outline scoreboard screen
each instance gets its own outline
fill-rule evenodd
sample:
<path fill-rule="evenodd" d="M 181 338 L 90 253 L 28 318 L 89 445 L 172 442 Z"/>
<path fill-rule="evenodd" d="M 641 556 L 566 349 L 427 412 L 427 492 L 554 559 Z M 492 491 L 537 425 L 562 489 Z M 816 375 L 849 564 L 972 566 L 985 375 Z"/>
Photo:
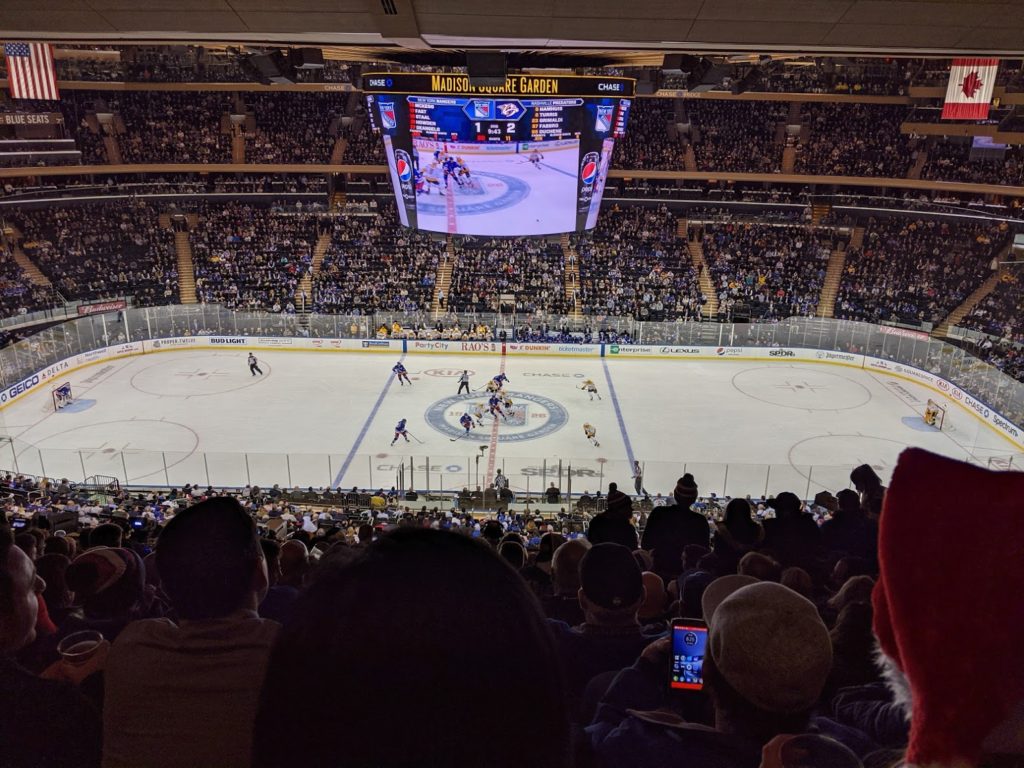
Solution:
<path fill-rule="evenodd" d="M 363 84 L 372 128 L 381 133 L 402 224 L 416 228 L 447 233 L 492 236 L 542 235 L 590 229 L 595 225 L 615 139 L 624 137 L 635 81 L 624 78 L 512 75 L 500 88 L 473 87 L 465 75 L 414 73 L 364 74 Z"/>

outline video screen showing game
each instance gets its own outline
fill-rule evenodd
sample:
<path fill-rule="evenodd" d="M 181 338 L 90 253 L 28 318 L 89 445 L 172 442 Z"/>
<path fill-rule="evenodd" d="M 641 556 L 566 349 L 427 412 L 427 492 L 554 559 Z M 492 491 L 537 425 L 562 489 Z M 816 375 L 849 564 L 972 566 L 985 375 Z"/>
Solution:
<path fill-rule="evenodd" d="M 402 223 L 410 227 L 443 233 L 488 236 L 534 236 L 585 230 L 595 227 L 616 138 L 624 136 L 635 81 L 623 78 L 510 76 L 501 88 L 476 88 L 462 75 L 398 74 L 380 73 L 363 76 L 372 127 L 380 130 Z"/>

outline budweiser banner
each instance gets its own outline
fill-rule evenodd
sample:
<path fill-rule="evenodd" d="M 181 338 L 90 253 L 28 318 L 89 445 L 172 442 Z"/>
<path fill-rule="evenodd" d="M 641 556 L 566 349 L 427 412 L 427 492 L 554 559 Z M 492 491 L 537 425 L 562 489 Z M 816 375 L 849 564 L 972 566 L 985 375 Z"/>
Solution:
<path fill-rule="evenodd" d="M 941 119 L 972 120 L 987 120 L 999 63 L 999 59 L 983 58 L 959 58 L 953 60 Z"/>
<path fill-rule="evenodd" d="M 87 315 L 122 310 L 126 308 L 127 304 L 125 300 L 112 300 L 96 303 L 79 305 L 77 309 L 78 315 Z"/>

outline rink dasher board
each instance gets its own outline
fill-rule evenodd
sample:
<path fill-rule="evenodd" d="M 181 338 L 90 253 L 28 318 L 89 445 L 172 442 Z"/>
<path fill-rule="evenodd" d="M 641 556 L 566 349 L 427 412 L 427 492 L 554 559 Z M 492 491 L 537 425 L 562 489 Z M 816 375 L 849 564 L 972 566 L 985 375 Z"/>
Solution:
<path fill-rule="evenodd" d="M 300 337 L 189 336 L 122 343 L 78 354 L 54 363 L 0 391 L 0 410 L 51 382 L 83 368 L 127 357 L 173 351 L 208 350 L 359 352 L 410 354 L 456 354 L 492 356 L 536 356 L 602 359 L 726 361 L 766 361 L 836 365 L 899 378 L 925 387 L 970 415 L 1019 448 L 1024 449 L 1023 430 L 983 401 L 937 375 L 906 364 L 869 356 L 819 349 L 772 347 L 674 347 L 665 345 L 561 344 L 399 339 L 316 339 Z"/>

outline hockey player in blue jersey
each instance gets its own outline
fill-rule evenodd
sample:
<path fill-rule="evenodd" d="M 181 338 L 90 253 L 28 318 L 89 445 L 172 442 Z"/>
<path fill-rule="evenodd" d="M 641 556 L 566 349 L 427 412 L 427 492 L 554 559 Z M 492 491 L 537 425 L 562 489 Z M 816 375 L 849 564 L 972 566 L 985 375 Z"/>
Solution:
<path fill-rule="evenodd" d="M 463 414 L 460 418 L 460 423 L 464 428 L 467 436 L 474 425 L 474 421 L 472 416 L 468 412 Z"/>
<path fill-rule="evenodd" d="M 492 395 L 488 402 L 489 407 L 488 409 L 493 418 L 497 420 L 499 414 L 502 419 L 508 421 L 501 406 L 501 399 L 496 395 Z"/>
<path fill-rule="evenodd" d="M 460 168 L 458 163 L 451 157 L 447 157 L 443 163 L 443 169 L 445 188 L 449 187 L 448 181 L 449 177 L 453 178 L 458 186 L 463 186 L 463 183 L 459 175 Z"/>
<path fill-rule="evenodd" d="M 500 387 L 509 382 L 508 378 L 504 372 L 500 373 L 492 379 Z"/>
<path fill-rule="evenodd" d="M 411 380 L 410 380 L 406 369 L 402 363 L 400 361 L 391 369 L 397 376 L 401 386 L 404 386 L 404 383 L 408 383 L 411 387 Z"/>
<path fill-rule="evenodd" d="M 404 437 L 406 442 L 410 442 L 409 439 L 406 427 L 407 420 L 403 417 L 398 423 L 395 428 L 395 435 L 391 445 L 394 445 L 400 437 Z"/>

